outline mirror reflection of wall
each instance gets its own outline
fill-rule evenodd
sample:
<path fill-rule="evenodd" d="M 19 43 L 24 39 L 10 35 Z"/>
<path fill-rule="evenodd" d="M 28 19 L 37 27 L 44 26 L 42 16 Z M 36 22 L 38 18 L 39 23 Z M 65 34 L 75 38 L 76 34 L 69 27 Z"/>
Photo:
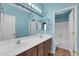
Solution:
<path fill-rule="evenodd" d="M 16 35 L 15 34 L 15 16 L 10 16 L 12 15 L 5 14 L 5 17 L 1 19 L 1 24 L 0 28 L 1 38 L 0 40 L 4 40 L 15 39 Z"/>
<path fill-rule="evenodd" d="M 38 25 L 37 28 L 38 26 L 38 31 L 41 31 L 42 29 L 42 25 L 41 21 L 38 21 Z"/>

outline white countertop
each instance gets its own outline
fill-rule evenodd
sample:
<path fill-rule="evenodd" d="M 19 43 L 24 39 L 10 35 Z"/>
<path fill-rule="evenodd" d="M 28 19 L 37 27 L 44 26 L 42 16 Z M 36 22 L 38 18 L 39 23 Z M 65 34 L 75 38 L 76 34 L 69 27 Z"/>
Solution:
<path fill-rule="evenodd" d="M 30 37 L 25 37 L 14 39 L 9 40 L 5 41 L 1 41 L 0 44 L 0 56 L 15 56 L 33 47 L 49 39 L 50 37 L 51 39 L 51 35 L 45 34 L 41 34 L 42 37 L 40 37 L 40 34 L 36 34 L 38 35 L 28 36 Z M 20 44 L 16 44 L 16 43 L 19 39 L 21 41 Z"/>

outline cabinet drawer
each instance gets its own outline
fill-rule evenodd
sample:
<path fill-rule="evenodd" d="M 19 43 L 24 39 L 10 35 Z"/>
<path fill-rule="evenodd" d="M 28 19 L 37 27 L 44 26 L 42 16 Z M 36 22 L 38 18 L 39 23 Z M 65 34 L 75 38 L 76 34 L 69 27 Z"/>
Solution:
<path fill-rule="evenodd" d="M 30 49 L 26 52 L 26 56 L 37 56 L 37 47 L 37 46 Z"/>
<path fill-rule="evenodd" d="M 50 51 L 51 47 L 51 39 L 50 39 L 46 41 L 45 42 L 45 49 L 49 49 Z"/>
<path fill-rule="evenodd" d="M 45 42 L 41 43 L 38 45 L 38 49 L 40 49 L 44 47 L 44 43 Z"/>
<path fill-rule="evenodd" d="M 44 47 L 43 47 L 39 49 L 38 50 L 38 56 L 44 56 Z"/>
<path fill-rule="evenodd" d="M 42 44 L 41 42 L 38 46 L 38 56 L 44 56 L 44 41 Z"/>
<path fill-rule="evenodd" d="M 45 42 L 45 56 L 46 56 L 50 53 L 51 45 L 51 39 L 50 39 L 46 41 Z"/>

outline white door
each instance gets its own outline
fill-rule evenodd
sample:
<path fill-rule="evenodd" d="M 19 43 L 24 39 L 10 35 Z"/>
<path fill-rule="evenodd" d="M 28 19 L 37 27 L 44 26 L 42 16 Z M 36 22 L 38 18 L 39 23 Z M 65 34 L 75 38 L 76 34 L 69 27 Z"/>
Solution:
<path fill-rule="evenodd" d="M 36 21 L 34 20 L 30 20 L 29 25 L 29 35 L 33 35 L 36 34 L 37 30 L 36 25 Z"/>
<path fill-rule="evenodd" d="M 71 42 L 71 48 L 70 46 L 71 50 L 70 53 L 71 51 L 71 55 L 75 55 L 76 47 L 77 46 L 76 43 L 77 45 L 76 38 L 76 34 L 77 36 L 76 31 L 76 9 L 75 11 L 74 7 L 70 13 L 69 18 L 69 38 Z"/>
<path fill-rule="evenodd" d="M 1 40 L 3 40 L 14 39 L 15 37 L 15 18 L 16 17 L 5 14 L 5 16 L 1 21 Z"/>

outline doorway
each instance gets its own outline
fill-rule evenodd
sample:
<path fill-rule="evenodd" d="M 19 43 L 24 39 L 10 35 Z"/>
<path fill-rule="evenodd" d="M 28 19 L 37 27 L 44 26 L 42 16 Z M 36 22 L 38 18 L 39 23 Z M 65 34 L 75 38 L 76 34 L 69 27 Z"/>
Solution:
<path fill-rule="evenodd" d="M 55 15 L 55 19 L 54 26 L 55 24 L 54 29 L 54 36 L 55 38 L 54 37 L 55 41 L 55 47 L 58 48 L 64 49 L 69 51 L 70 53 L 70 55 L 78 55 L 75 53 L 77 50 L 77 11 L 76 6 L 74 7 L 72 7 L 60 10 L 56 11 L 54 15 Z"/>
<path fill-rule="evenodd" d="M 29 36 L 34 35 L 37 33 L 37 23 L 35 19 L 31 19 L 29 22 Z"/>

